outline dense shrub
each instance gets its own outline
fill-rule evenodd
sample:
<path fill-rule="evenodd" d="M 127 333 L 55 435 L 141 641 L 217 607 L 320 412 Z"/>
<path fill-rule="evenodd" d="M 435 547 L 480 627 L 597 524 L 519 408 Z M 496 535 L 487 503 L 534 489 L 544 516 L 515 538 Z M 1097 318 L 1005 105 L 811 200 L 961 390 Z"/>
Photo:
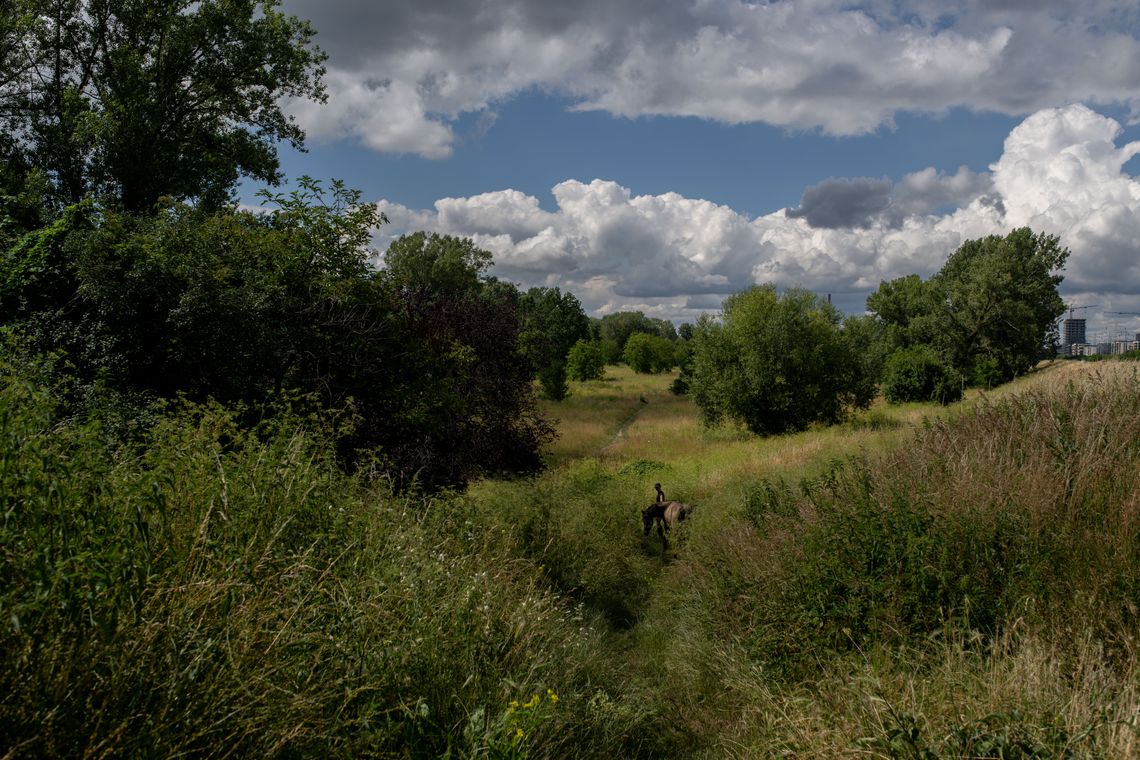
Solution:
<path fill-rule="evenodd" d="M 829 302 L 807 291 L 792 288 L 781 294 L 769 284 L 735 294 L 725 301 L 722 322 L 704 316 L 695 328 L 690 393 L 708 424 L 715 424 L 724 419 L 741 420 L 753 433 L 764 434 L 800 430 L 815 422 L 836 423 L 851 409 L 865 407 L 874 396 L 873 380 L 867 374 L 856 345 L 840 327 L 840 314 Z"/>
<path fill-rule="evenodd" d="M 672 369 L 675 363 L 673 342 L 665 338 L 644 333 L 636 333 L 631 335 L 626 343 L 622 356 L 623 361 L 636 372 L 643 373 L 661 373 Z"/>
<path fill-rule="evenodd" d="M 930 635 L 949 627 L 990 636 L 1025 621 L 1050 626 L 1063 637 L 1071 620 L 1091 620 L 1106 646 L 1131 646 L 1118 637 L 1136 623 L 1136 589 L 1140 588 L 1140 552 L 1123 526 L 1139 519 L 1133 484 L 1119 474 L 1134 471 L 1140 462 L 1140 381 L 1135 378 L 1029 394 L 986 405 L 969 414 L 925 427 L 908 443 L 883 460 L 853 459 L 837 464 L 824 476 L 805 480 L 798 490 L 780 482 L 764 484 L 751 491 L 744 510 L 767 542 L 760 553 L 770 561 L 763 582 L 770 595 L 747 609 L 757 622 L 750 641 L 769 660 L 795 670 L 809 664 L 822 648 L 842 652 L 874 641 L 887 646 Z"/>
<path fill-rule="evenodd" d="M 935 401 L 944 404 L 952 403 L 962 397 L 964 384 L 960 375 L 937 355 L 935 351 L 927 346 L 920 345 L 896 351 L 888 358 L 883 369 L 882 391 L 885 398 L 892 403 Z"/>
<path fill-rule="evenodd" d="M 26 235 L 3 257 L 6 276 L 0 283 L 0 321 L 19 327 L 33 350 L 66 352 L 76 386 L 89 391 L 98 381 L 127 397 L 211 399 L 259 409 L 281 393 L 308 395 L 324 409 L 353 409 L 355 425 L 345 426 L 338 448 L 343 463 L 377 462 L 398 485 L 459 486 L 476 474 L 532 472 L 541 467 L 539 451 L 553 431 L 538 415 L 533 392 L 533 368 L 519 349 L 520 322 L 516 289 L 486 275 L 491 256 L 466 240 L 421 234 L 404 236 L 392 244 L 381 272 L 369 265 L 367 244 L 380 216 L 337 182 L 329 194 L 307 179 L 297 193 L 273 198 L 278 211 L 260 215 L 232 210 L 210 214 L 178 204 L 149 216 L 121 216 L 88 203 L 68 209 L 54 224 Z"/>
<path fill-rule="evenodd" d="M 605 357 L 601 345 L 596 342 L 584 340 L 578 340 L 571 349 L 567 358 L 567 375 L 571 380 L 582 381 L 602 379 L 605 375 Z"/>

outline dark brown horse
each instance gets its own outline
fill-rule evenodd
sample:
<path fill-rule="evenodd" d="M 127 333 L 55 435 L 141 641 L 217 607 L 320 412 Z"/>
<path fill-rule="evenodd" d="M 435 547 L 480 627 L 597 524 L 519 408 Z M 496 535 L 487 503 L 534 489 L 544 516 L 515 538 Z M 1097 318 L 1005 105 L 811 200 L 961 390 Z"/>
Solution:
<path fill-rule="evenodd" d="M 692 506 L 676 501 L 658 501 L 642 510 L 644 535 L 648 536 L 654 523 L 657 524 L 658 533 L 663 542 L 663 551 L 667 544 L 666 531 L 671 530 L 680 522 L 685 520 L 693 510 Z"/>

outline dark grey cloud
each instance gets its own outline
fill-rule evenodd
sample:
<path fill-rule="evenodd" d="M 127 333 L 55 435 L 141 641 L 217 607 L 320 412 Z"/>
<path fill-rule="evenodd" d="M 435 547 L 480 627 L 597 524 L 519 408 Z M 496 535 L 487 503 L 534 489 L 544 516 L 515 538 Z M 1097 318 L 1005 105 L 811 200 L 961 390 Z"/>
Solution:
<path fill-rule="evenodd" d="M 985 198 L 984 203 L 1004 214 L 999 195 L 992 193 L 993 185 L 991 176 L 987 173 L 975 173 L 965 166 L 960 166 L 956 173 L 948 175 L 929 168 L 907 175 L 896 184 L 892 192 L 891 208 L 887 218 L 888 223 L 897 226 L 908 218 L 933 214 L 941 214 L 967 205 L 975 199 Z"/>
<path fill-rule="evenodd" d="M 941 173 L 932 167 L 907 175 L 896 184 L 885 178 L 830 178 L 805 190 L 799 207 L 785 210 L 788 218 L 804 218 L 812 228 L 835 229 L 866 229 L 876 222 L 898 229 L 907 219 L 930 215 L 943 215 L 979 199 L 984 205 L 1005 214 L 1000 195 L 993 191 L 993 181 L 988 173 L 976 173 L 963 166 L 954 174 Z"/>
<path fill-rule="evenodd" d="M 804 218 L 811 227 L 833 229 L 869 227 L 874 219 L 890 207 L 892 184 L 889 179 L 857 178 L 853 179 L 839 178 L 830 178 L 819 184 L 809 187 L 804 191 L 799 207 L 785 211 L 789 218 Z"/>
<path fill-rule="evenodd" d="M 624 0 L 618 4 L 607 0 L 585 0 L 573 3 L 519 0 L 342 0 L 284 0 L 284 11 L 311 20 L 318 33 L 318 42 L 330 55 L 334 66 L 354 68 L 376 58 L 413 50 L 436 50 L 453 54 L 475 51 L 494 35 L 510 32 L 531 36 L 537 41 L 562 34 L 577 25 L 609 29 L 607 47 L 628 47 L 629 41 L 640 37 L 669 38 L 681 35 L 694 23 L 687 3 L 662 3 L 655 0 Z"/>

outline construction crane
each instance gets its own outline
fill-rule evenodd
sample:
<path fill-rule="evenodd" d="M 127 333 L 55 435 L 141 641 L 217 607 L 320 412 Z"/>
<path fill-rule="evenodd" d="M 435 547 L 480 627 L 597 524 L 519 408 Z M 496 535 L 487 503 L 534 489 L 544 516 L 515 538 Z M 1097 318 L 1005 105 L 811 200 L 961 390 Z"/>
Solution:
<path fill-rule="evenodd" d="M 1093 308 L 1098 305 L 1088 305 L 1076 306 L 1068 305 L 1068 313 L 1069 311 L 1068 319 L 1073 319 L 1073 312 L 1079 310 L 1084 309 Z"/>
<path fill-rule="evenodd" d="M 1111 315 L 1115 317 L 1133 316 L 1132 317 L 1140 316 L 1140 312 L 1110 311 L 1106 311 L 1105 315 Z M 1112 341 L 1120 337 L 1122 332 L 1118 326 L 1118 320 L 1113 319 Z"/>

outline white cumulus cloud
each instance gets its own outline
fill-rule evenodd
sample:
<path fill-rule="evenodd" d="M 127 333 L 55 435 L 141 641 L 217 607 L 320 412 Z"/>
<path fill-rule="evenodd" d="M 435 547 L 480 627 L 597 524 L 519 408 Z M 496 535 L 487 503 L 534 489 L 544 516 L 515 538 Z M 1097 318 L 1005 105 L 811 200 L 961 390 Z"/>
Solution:
<path fill-rule="evenodd" d="M 868 183 L 883 213 L 857 217 L 858 224 L 829 224 L 841 215 L 830 205 L 826 224 L 812 226 L 810 215 L 789 216 L 784 208 L 754 219 L 718 204 L 673 193 L 638 196 L 615 181 L 564 181 L 553 188 L 555 211 L 543 210 L 538 199 L 513 189 L 437 201 L 434 209 L 416 210 L 383 200 L 378 204 L 392 222 L 378 232 L 381 249 L 396 235 L 419 229 L 470 237 L 495 255 L 495 274 L 524 285 L 555 285 L 574 292 L 595 315 L 630 308 L 676 320 L 692 320 L 728 294 L 765 281 L 837 294 L 837 304 L 851 311 L 861 311 L 866 294 L 885 280 L 913 273 L 929 277 L 963 241 L 1024 226 L 1057 235 L 1072 252 L 1063 288 L 1072 300 L 1102 304 L 1101 309 L 1140 311 L 1140 183 L 1123 169 L 1126 162 L 1140 152 L 1140 142 L 1117 146 L 1121 124 L 1080 104 L 1036 112 L 1011 131 L 990 173 L 974 173 L 964 168 L 951 176 L 928 169 L 906 176 L 892 187 L 888 202 L 882 188 Z M 834 183 L 848 192 L 859 183 Z"/>

